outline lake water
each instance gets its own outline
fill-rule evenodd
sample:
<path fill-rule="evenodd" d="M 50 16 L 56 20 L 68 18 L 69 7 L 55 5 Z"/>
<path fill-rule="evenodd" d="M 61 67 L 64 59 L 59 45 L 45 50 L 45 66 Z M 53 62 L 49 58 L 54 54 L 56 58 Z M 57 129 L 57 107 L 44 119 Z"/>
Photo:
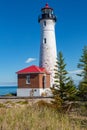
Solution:
<path fill-rule="evenodd" d="M 0 86 L 0 96 L 2 96 L 10 93 L 14 94 L 17 93 L 17 86 Z"/>

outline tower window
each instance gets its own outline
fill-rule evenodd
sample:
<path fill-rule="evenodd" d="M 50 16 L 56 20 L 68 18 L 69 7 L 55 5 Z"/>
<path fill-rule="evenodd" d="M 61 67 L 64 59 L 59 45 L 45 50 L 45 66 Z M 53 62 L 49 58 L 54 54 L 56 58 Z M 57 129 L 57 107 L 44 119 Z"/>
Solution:
<path fill-rule="evenodd" d="M 30 84 L 30 75 L 27 75 L 26 78 L 26 84 Z"/>
<path fill-rule="evenodd" d="M 46 43 L 46 38 L 44 38 L 44 43 Z"/>
<path fill-rule="evenodd" d="M 46 21 L 44 21 L 44 26 L 46 26 Z"/>

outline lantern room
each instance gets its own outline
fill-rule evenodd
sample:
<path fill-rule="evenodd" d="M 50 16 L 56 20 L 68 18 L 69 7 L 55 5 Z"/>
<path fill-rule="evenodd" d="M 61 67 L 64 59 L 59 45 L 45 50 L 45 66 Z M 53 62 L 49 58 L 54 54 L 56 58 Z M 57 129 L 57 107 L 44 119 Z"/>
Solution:
<path fill-rule="evenodd" d="M 39 22 L 44 19 L 51 19 L 55 21 L 55 23 L 57 19 L 54 13 L 52 8 L 48 6 L 50 5 L 46 4 L 44 8 L 41 9 L 42 14 L 39 16 L 38 21 Z"/>

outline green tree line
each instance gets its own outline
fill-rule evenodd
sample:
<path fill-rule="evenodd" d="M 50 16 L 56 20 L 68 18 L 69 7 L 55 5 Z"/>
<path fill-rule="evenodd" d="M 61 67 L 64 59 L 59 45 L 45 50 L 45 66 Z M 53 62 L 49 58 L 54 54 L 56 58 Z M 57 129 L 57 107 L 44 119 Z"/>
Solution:
<path fill-rule="evenodd" d="M 82 54 L 79 60 L 79 64 L 78 62 L 77 66 L 80 70 L 81 68 L 81 72 L 80 74 L 76 74 L 81 77 L 82 77 L 77 87 L 76 86 L 74 83 L 74 82 L 71 77 L 68 76 L 68 70 L 67 72 L 66 67 L 67 63 L 66 65 L 65 60 L 61 51 L 58 53 L 57 58 L 56 64 L 55 67 L 55 75 L 54 80 L 55 78 L 54 84 L 52 88 L 52 92 L 55 100 L 52 102 L 57 105 L 57 106 L 61 104 L 65 101 L 81 100 L 87 100 L 87 46 L 84 46 L 83 51 L 82 49 Z"/>

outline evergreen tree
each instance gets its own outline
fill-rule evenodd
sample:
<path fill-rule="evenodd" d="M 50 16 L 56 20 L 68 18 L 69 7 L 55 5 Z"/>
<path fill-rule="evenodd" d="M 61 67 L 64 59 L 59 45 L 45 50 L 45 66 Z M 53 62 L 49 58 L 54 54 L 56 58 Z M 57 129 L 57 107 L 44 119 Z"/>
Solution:
<path fill-rule="evenodd" d="M 80 59 L 78 65 L 78 69 L 79 67 L 82 71 L 81 74 L 77 74 L 77 75 L 82 77 L 82 81 L 80 82 L 78 87 L 80 92 L 81 97 L 84 97 L 82 98 L 87 99 L 87 46 L 84 46 L 82 55 Z"/>
<path fill-rule="evenodd" d="M 70 78 L 68 82 L 66 83 L 66 87 L 67 99 L 71 100 L 75 100 L 76 98 L 77 90 L 75 85 L 72 79 Z"/>
<path fill-rule="evenodd" d="M 71 97 L 76 93 L 76 89 L 74 84 L 70 77 L 67 76 L 68 73 L 65 68 L 66 67 L 66 63 L 65 65 L 64 60 L 62 52 L 59 52 L 58 55 L 56 64 L 55 69 L 55 78 L 54 76 L 55 80 L 55 84 L 57 85 L 54 85 L 54 88 L 52 90 L 54 97 L 54 98 L 58 99 L 56 98 L 57 96 L 59 97 L 63 100 L 62 101 L 69 99 L 71 98 L 69 97 Z"/>
<path fill-rule="evenodd" d="M 80 59 L 78 65 L 78 69 L 79 67 L 82 71 L 82 73 L 78 76 L 81 76 L 83 79 L 83 81 L 87 81 L 87 46 L 84 46 L 83 51 L 83 53 Z"/>
<path fill-rule="evenodd" d="M 70 79 L 66 76 L 68 73 L 65 68 L 66 67 L 66 63 L 65 65 L 64 60 L 62 52 L 59 52 L 57 58 L 57 60 L 55 68 L 55 78 L 54 76 L 55 80 L 55 84 L 59 84 L 58 85 L 61 89 L 63 85 L 64 87 L 64 84 Z"/>

